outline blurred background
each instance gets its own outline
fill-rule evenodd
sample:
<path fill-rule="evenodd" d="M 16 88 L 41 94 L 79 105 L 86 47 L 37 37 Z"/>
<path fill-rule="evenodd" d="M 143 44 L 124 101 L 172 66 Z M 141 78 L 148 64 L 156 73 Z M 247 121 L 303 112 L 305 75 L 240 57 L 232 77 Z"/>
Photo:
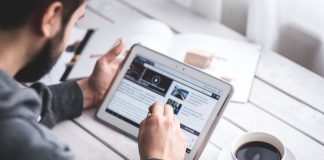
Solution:
<path fill-rule="evenodd" d="M 324 51 L 323 47 L 324 27 L 324 0 L 172 0 L 206 18 L 217 21 L 238 32 L 247 38 L 250 42 L 262 45 L 265 49 L 270 49 L 294 61 L 312 71 L 324 77 Z"/>

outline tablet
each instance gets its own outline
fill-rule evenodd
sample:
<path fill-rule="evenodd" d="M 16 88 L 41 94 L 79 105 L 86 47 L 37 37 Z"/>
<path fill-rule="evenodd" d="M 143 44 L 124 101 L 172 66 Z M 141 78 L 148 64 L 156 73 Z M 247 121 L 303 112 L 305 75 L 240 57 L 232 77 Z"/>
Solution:
<path fill-rule="evenodd" d="M 223 81 L 211 76 L 183 63 L 144 47 L 140 45 L 134 45 L 130 51 L 124 64 L 121 68 L 97 113 L 97 118 L 133 138 L 136 140 L 138 135 L 139 127 L 140 122 L 145 119 L 148 113 L 148 108 L 155 102 L 159 102 L 167 104 L 173 107 L 174 116 L 179 119 L 181 129 L 187 137 L 188 143 L 186 151 L 185 159 L 198 159 L 215 127 L 227 103 L 232 95 L 233 89 L 231 85 Z"/>

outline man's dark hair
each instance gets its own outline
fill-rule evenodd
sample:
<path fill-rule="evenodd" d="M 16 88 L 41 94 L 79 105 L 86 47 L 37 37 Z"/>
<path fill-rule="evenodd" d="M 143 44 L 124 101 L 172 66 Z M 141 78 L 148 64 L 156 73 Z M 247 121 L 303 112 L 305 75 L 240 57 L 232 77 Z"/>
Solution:
<path fill-rule="evenodd" d="M 50 4 L 57 1 L 63 3 L 62 26 L 65 26 L 77 8 L 82 4 L 83 4 L 85 0 L 1 0 L 0 5 L 0 30 L 12 30 L 20 28 L 28 24 L 38 24 L 41 16 L 46 10 Z"/>

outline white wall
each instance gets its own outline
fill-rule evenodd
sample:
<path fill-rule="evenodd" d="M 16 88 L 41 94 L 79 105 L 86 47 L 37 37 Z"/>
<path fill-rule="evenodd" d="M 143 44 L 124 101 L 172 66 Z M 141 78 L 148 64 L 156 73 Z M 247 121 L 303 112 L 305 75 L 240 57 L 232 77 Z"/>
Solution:
<path fill-rule="evenodd" d="M 312 35 L 313 38 L 307 40 L 307 36 L 299 37 L 305 41 L 300 45 L 304 45 L 304 48 L 299 49 L 300 52 L 307 49 L 307 47 L 314 48 L 309 46 L 318 46 L 316 50 L 312 53 L 312 49 L 303 53 L 293 55 L 293 53 L 298 53 L 298 51 L 294 51 L 299 47 L 293 47 L 290 51 L 290 58 L 324 77 L 324 0 L 278 0 L 279 4 L 280 11 L 281 17 L 280 17 L 282 25 L 283 24 L 291 22 L 297 22 L 298 25 L 304 27 L 308 31 L 308 35 Z"/>
<path fill-rule="evenodd" d="M 304 23 L 313 29 L 317 32 L 323 37 L 324 37 L 324 1 L 322 0 L 278 0 L 281 13 L 282 14 L 286 16 L 286 18 L 296 19 Z"/>

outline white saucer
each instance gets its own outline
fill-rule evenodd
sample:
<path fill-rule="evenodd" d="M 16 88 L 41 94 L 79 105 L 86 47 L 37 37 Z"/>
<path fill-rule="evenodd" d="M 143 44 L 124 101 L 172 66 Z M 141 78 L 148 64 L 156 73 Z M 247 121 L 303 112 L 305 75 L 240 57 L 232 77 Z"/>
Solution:
<path fill-rule="evenodd" d="M 229 147 L 225 148 L 224 148 L 219 155 L 217 160 L 231 160 L 231 153 Z M 286 156 L 285 160 L 296 160 L 296 158 L 292 152 L 292 151 L 287 148 L 286 150 L 287 150 Z"/>

